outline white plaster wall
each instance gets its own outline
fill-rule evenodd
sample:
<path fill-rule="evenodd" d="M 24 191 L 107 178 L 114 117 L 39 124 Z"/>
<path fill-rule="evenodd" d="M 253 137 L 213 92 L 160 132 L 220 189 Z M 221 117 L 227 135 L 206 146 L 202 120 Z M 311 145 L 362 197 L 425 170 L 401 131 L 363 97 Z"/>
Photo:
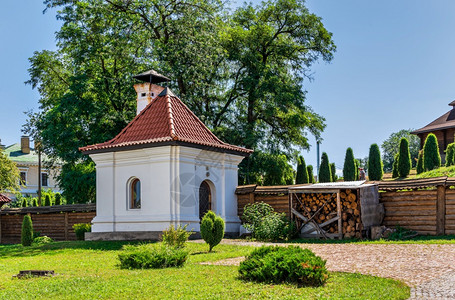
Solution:
<path fill-rule="evenodd" d="M 237 213 L 237 202 L 235 191 L 237 184 L 237 166 L 244 157 L 188 147 L 176 146 L 163 146 L 136 150 L 96 154 L 89 155 L 96 162 L 97 173 L 97 215 L 93 220 L 92 232 L 154 231 L 161 231 L 168 228 L 170 224 L 179 225 L 189 224 L 188 230 L 199 231 L 199 186 L 206 179 L 211 187 L 212 197 L 212 209 L 226 221 L 226 232 L 238 232 L 240 223 Z M 130 209 L 128 205 L 128 182 L 133 176 L 141 179 L 141 209 Z"/>

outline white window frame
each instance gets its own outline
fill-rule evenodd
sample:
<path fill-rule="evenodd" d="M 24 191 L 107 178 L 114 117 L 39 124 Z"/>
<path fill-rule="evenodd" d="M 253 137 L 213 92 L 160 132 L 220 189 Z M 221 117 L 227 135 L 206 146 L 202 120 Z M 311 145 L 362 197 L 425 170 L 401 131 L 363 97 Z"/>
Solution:
<path fill-rule="evenodd" d="M 126 196 L 127 202 L 127 209 L 130 210 L 140 210 L 142 206 L 142 185 L 141 180 L 137 177 L 132 177 L 128 180 L 127 185 L 127 198 Z M 139 203 L 138 207 L 133 207 L 133 201 L 132 197 L 133 193 L 133 185 L 136 180 L 139 182 Z"/>

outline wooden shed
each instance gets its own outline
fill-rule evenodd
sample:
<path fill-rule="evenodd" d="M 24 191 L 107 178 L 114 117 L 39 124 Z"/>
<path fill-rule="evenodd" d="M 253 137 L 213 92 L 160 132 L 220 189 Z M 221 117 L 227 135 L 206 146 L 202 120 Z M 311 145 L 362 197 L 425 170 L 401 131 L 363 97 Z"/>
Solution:
<path fill-rule="evenodd" d="M 354 181 L 352 182 L 345 182 L 323 183 L 293 187 L 289 187 L 289 195 L 291 219 L 295 221 L 299 228 L 301 237 L 308 238 L 355 238 L 368 237 L 371 226 L 380 226 L 384 215 L 384 210 L 383 205 L 379 203 L 378 184 L 365 184 L 365 181 Z"/>

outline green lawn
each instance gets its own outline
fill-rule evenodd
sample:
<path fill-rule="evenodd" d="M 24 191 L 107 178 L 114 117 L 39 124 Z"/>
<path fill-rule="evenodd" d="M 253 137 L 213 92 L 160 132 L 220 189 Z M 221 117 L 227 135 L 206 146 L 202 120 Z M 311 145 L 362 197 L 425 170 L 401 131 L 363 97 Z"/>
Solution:
<path fill-rule="evenodd" d="M 191 254 L 186 265 L 181 268 L 150 270 L 123 270 L 118 268 L 117 255 L 125 243 L 119 242 L 57 242 L 49 245 L 25 248 L 19 245 L 0 245 L 0 299 L 196 299 L 241 299 L 245 298 L 264 299 L 292 299 L 296 298 L 311 299 L 405 299 L 409 297 L 409 287 L 400 282 L 388 279 L 349 273 L 333 273 L 324 287 L 312 288 L 301 288 L 291 285 L 278 285 L 247 282 L 238 279 L 237 266 L 227 266 L 200 265 L 199 262 L 219 260 L 225 258 L 243 256 L 249 253 L 252 248 L 244 246 L 218 245 L 213 253 L 208 254 L 206 245 L 195 243 L 187 244 Z M 55 270 L 57 276 L 46 278 L 13 279 L 12 276 L 22 270 L 29 269 Z"/>

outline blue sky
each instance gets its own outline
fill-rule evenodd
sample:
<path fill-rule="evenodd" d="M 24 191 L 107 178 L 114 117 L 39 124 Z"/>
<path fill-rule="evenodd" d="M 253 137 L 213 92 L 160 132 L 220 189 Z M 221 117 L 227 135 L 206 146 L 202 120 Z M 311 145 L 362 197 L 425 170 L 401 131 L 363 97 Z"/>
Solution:
<path fill-rule="evenodd" d="M 455 34 L 453 30 L 455 26 L 455 1 L 447 0 L 429 1 L 416 0 L 386 1 L 308 0 L 307 5 L 310 11 L 321 17 L 325 26 L 332 34 L 338 49 L 331 64 L 320 62 L 312 68 L 314 80 L 306 83 L 307 103 L 316 112 L 326 118 L 327 127 L 323 134 L 321 150 L 327 152 L 331 162 L 335 162 L 338 168 L 342 168 L 346 147 L 352 147 L 356 157 L 366 157 L 371 143 L 380 143 L 392 133 L 404 128 L 420 128 L 450 109 L 447 104 L 455 99 Z M 28 79 L 28 58 L 36 51 L 44 49 L 55 49 L 54 33 L 60 28 L 53 11 L 43 14 L 44 4 L 35 0 L 4 1 L 0 13 L 0 136 L 2 143 L 8 145 L 19 141 L 22 126 L 27 119 L 23 112 L 33 109 L 37 111 L 39 94 L 23 83 Z M 308 164 L 316 164 L 314 137 L 309 137 L 313 146 L 310 151 L 302 153 Z"/>

